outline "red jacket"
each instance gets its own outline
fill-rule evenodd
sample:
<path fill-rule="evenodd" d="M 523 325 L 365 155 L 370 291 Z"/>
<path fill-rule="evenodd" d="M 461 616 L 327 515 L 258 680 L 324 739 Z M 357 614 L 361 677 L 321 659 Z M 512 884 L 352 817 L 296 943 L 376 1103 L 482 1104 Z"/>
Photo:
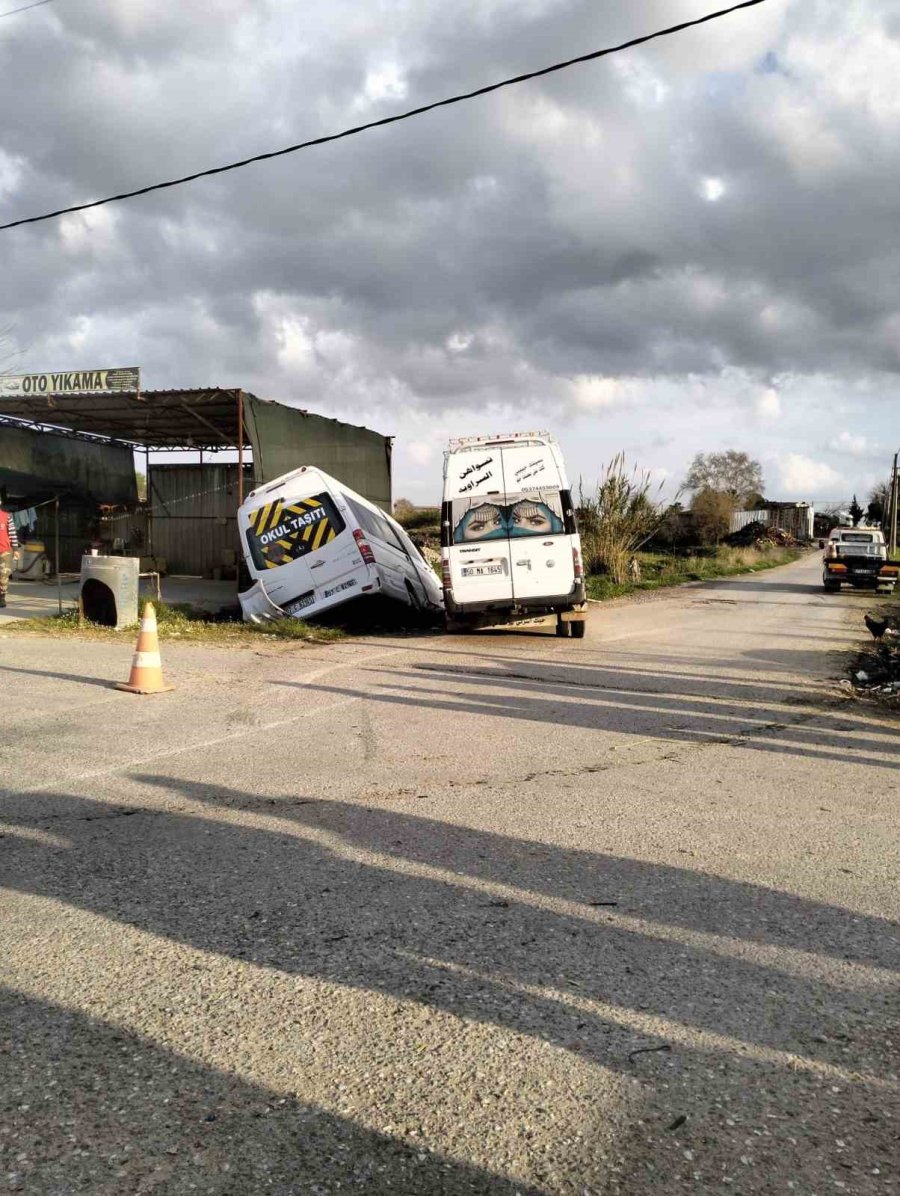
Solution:
<path fill-rule="evenodd" d="M 18 547 L 18 539 L 12 515 L 0 510 L 0 554 L 9 553 L 15 551 Z"/>

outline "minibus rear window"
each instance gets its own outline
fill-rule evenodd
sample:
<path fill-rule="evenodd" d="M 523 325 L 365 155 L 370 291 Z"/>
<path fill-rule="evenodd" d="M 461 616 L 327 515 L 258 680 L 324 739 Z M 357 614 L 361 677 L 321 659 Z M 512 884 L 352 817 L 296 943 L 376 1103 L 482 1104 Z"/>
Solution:
<path fill-rule="evenodd" d="M 245 534 L 252 559 L 257 570 L 271 569 L 300 558 L 323 547 L 343 531 L 345 523 L 329 494 L 325 493 L 292 501 L 277 500 L 264 505 L 251 512 Z"/>

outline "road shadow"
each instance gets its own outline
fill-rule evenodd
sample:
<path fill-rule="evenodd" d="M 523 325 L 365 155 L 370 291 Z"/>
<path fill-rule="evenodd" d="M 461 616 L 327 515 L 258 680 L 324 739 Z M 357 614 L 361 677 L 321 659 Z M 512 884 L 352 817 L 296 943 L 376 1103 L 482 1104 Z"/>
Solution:
<path fill-rule="evenodd" d="M 10 673 L 43 678 L 52 678 L 58 680 L 71 681 L 86 685 L 96 686 L 109 690 L 115 688 L 113 683 L 108 680 L 77 674 L 71 674 L 51 670 L 33 669 L 4 665 L 0 665 L 0 671 Z"/>
<path fill-rule="evenodd" d="M 180 944 L 281 975 L 314 977 L 347 991 L 377 995 L 547 1044 L 598 1070 L 638 1081 L 649 1121 L 661 1134 L 629 1145 L 635 1167 L 673 1159 L 665 1132 L 682 1090 L 708 1109 L 702 1132 L 728 1137 L 714 1111 L 739 1095 L 745 1119 L 806 1109 L 803 1132 L 827 1136 L 833 1107 L 852 1117 L 859 1100 L 878 1101 L 895 1062 L 883 1039 L 889 996 L 886 968 L 897 959 L 895 927 L 886 921 L 760 887 L 698 872 L 462 828 L 414 815 L 288 793 L 278 798 L 153 774 L 135 779 L 154 795 L 153 806 L 111 805 L 63 793 L 32 794 L 26 819 L 2 812 L 5 887 L 54 901 Z M 396 1021 L 397 1056 L 435 1079 L 444 1062 L 415 1054 L 419 1028 Z M 74 1085 L 89 1045 L 96 1028 L 81 1026 L 60 1048 L 60 1065 Z M 405 1192 L 506 1191 L 491 1177 L 452 1173 L 444 1187 L 394 1187 Z M 575 1173 L 594 1174 L 599 1164 L 589 1137 L 568 1147 Z M 278 1166 L 301 1166 L 307 1146 L 302 1134 Z M 871 1138 L 841 1157 L 860 1168 L 873 1151 Z M 825 1150 L 818 1161 L 805 1160 L 813 1191 L 831 1157 Z M 325 1136 L 351 1133 L 319 1113 L 310 1115 Z M 263 1096 L 250 1091 L 240 1097 L 243 1118 Z M 52 843 L 27 832 L 51 830 Z M 181 1084 L 177 1067 L 170 1081 L 173 1094 Z"/>
<path fill-rule="evenodd" d="M 821 636 L 813 637 L 815 652 L 781 650 L 776 667 L 767 669 L 764 677 L 747 676 L 746 663 L 753 651 L 724 658 L 666 652 L 662 655 L 638 648 L 600 643 L 594 648 L 581 646 L 577 654 L 568 653 L 564 644 L 560 656 L 531 657 L 510 652 L 506 645 L 499 645 L 492 651 L 479 653 L 478 662 L 472 662 L 464 646 L 439 641 L 416 646 L 422 662 L 411 667 L 427 672 L 434 660 L 462 674 L 469 672 L 476 676 L 495 666 L 497 671 L 511 677 L 539 680 L 552 679 L 590 687 L 681 694 L 696 689 L 696 696 L 703 696 L 777 702 L 825 690 L 828 682 L 808 671 L 809 660 L 834 662 L 836 672 L 842 673 L 848 654 L 844 647 L 823 648 Z M 802 676 L 810 678 L 804 686 Z"/>
<path fill-rule="evenodd" d="M 195 1191 L 231 1196 L 265 1192 L 309 1194 L 355 1190 L 382 1196 L 408 1192 L 420 1196 L 469 1196 L 473 1192 L 491 1196 L 539 1196 L 539 1190 L 460 1163 L 394 1137 L 372 1131 L 287 1093 L 251 1084 L 230 1073 L 192 1061 L 137 1034 L 72 1010 L 0 987 L 0 1015 L 5 1041 L 0 1056 L 0 1088 L 10 1102 L 3 1110 L 4 1141 L 15 1143 L 15 1153 L 5 1159 L 9 1190 L 66 1196 L 72 1193 L 119 1194 L 155 1191 L 180 1195 Z"/>
<path fill-rule="evenodd" d="M 813 593 L 821 597 L 826 596 L 821 583 L 768 581 L 761 578 L 756 579 L 752 577 L 725 579 L 703 583 L 703 588 L 709 590 L 737 592 L 789 592 L 794 594 L 803 593 Z"/>
<path fill-rule="evenodd" d="M 728 744 L 754 752 L 782 754 L 834 763 L 864 765 L 888 771 L 900 769 L 900 743 L 893 734 L 878 738 L 879 727 L 853 714 L 798 710 L 796 683 L 782 687 L 779 701 L 778 686 L 764 681 L 753 688 L 726 678 L 717 684 L 692 674 L 689 693 L 679 692 L 668 673 L 659 678 L 659 688 L 622 684 L 621 670 L 580 665 L 574 678 L 570 664 L 551 665 L 518 659 L 508 668 L 428 663 L 404 669 L 370 667 L 365 671 L 376 681 L 362 692 L 367 701 L 400 708 L 431 709 L 446 715 L 479 715 L 505 721 L 524 721 L 543 728 L 563 727 L 616 733 L 660 742 L 695 745 Z M 274 680 L 273 685 L 342 697 L 360 697 L 359 687 Z M 796 674 L 788 662 L 806 655 L 785 648 L 746 653 L 747 657 Z"/>

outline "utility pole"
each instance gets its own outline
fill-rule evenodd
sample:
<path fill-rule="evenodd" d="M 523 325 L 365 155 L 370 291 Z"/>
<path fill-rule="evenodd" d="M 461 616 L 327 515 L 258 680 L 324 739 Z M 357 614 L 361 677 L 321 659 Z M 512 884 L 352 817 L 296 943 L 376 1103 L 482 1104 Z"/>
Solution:
<path fill-rule="evenodd" d="M 894 453 L 890 495 L 889 557 L 894 558 L 897 551 L 898 511 L 898 498 L 900 498 L 898 483 L 898 458 L 899 452 Z"/>

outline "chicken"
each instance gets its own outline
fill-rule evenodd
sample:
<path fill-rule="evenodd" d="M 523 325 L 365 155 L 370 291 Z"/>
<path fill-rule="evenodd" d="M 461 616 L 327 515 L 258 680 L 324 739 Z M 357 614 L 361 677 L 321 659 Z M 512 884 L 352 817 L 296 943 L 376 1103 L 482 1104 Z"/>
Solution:
<path fill-rule="evenodd" d="M 866 626 L 876 641 L 880 641 L 886 633 L 893 637 L 898 634 L 895 624 L 895 620 L 892 617 L 888 616 L 880 620 L 872 618 L 869 614 L 865 614 L 864 621 Z"/>

